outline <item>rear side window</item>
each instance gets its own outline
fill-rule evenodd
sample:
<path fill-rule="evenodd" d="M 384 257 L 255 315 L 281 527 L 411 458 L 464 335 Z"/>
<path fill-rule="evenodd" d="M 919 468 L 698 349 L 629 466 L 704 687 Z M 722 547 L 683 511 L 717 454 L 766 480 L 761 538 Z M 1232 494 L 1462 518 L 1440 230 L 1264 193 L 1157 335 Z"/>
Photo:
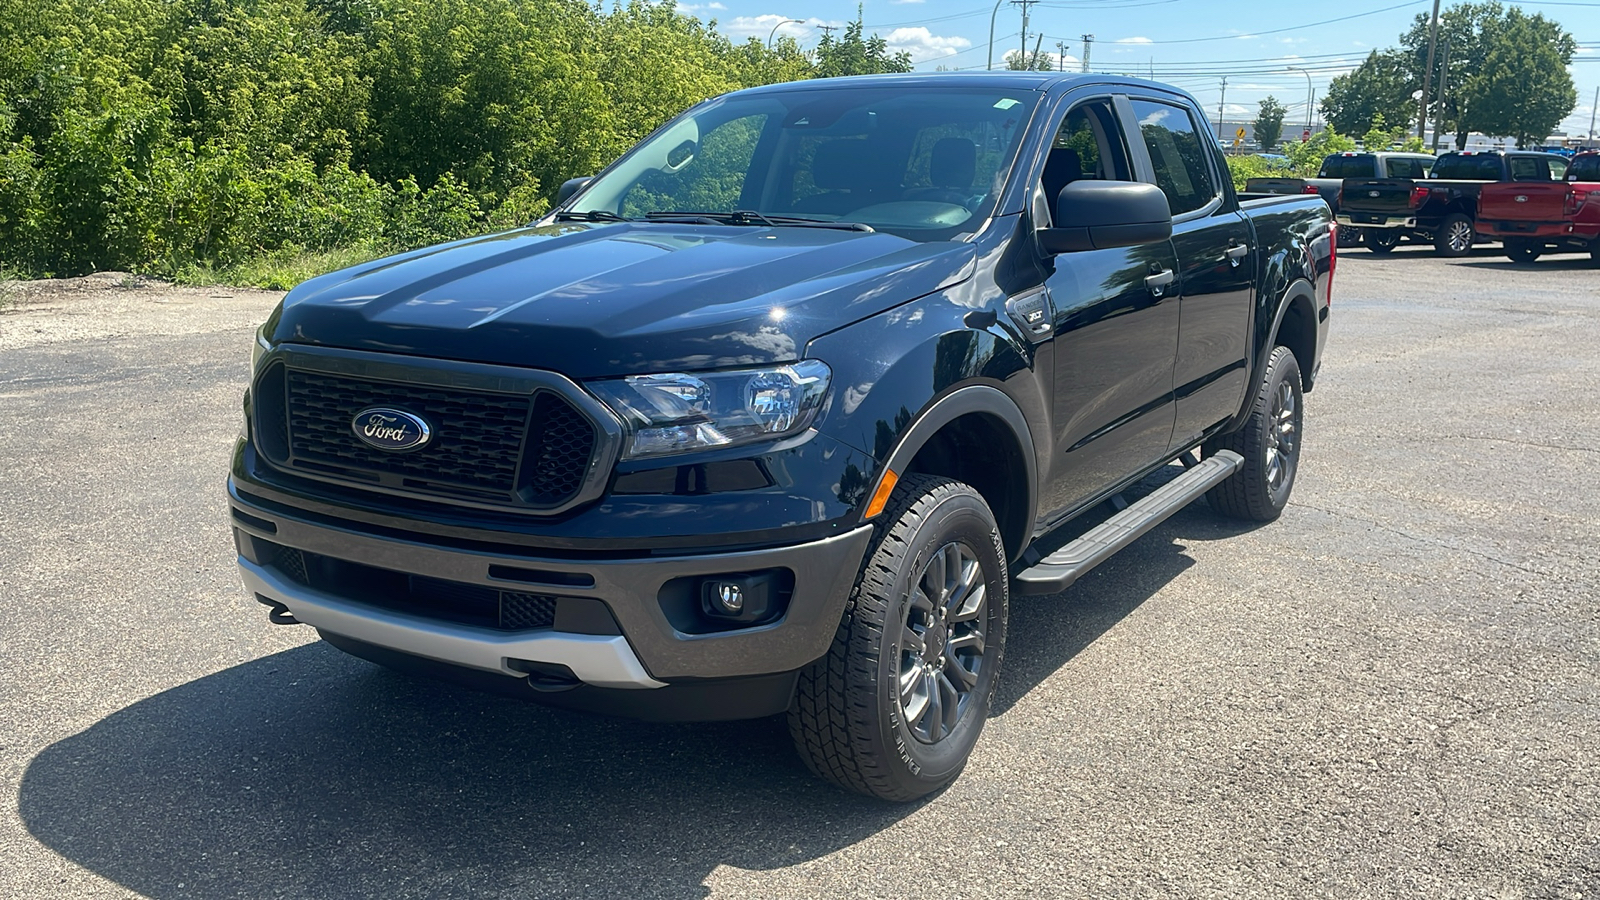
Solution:
<path fill-rule="evenodd" d="M 1336 179 L 1372 177 L 1375 173 L 1374 157 L 1370 154 L 1359 154 L 1350 156 L 1338 155 L 1326 157 L 1318 176 L 1319 178 Z"/>
<path fill-rule="evenodd" d="M 1535 181 L 1552 180 L 1549 167 L 1544 160 L 1534 157 L 1509 157 L 1508 162 L 1512 181 Z"/>
<path fill-rule="evenodd" d="M 1600 156 L 1586 156 L 1575 158 L 1567 172 L 1567 181 L 1584 181 L 1589 182 L 1600 181 Z"/>
<path fill-rule="evenodd" d="M 1500 180 L 1502 170 L 1500 157 L 1493 155 L 1481 155 L 1464 156 L 1448 154 L 1440 157 L 1434 166 L 1430 177 L 1440 179 L 1494 181 Z"/>
<path fill-rule="evenodd" d="M 1426 178 L 1429 170 L 1431 161 L 1422 159 L 1407 158 L 1387 159 L 1385 166 L 1385 176 L 1392 178 Z"/>
<path fill-rule="evenodd" d="M 1135 114 L 1155 172 L 1156 183 L 1167 196 L 1172 214 L 1177 215 L 1201 208 L 1217 196 L 1219 190 L 1212 176 L 1207 150 L 1189 112 L 1180 106 L 1144 100 L 1132 100 L 1131 104 Z"/>

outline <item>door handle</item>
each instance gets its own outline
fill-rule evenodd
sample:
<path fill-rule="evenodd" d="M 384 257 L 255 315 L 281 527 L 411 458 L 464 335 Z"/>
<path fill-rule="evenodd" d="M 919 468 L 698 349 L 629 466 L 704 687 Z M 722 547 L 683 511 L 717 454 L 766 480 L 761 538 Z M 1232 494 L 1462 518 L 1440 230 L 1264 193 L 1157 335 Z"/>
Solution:
<path fill-rule="evenodd" d="M 1163 269 L 1145 277 L 1145 284 L 1152 295 L 1159 298 L 1164 294 L 1166 287 L 1173 283 L 1175 277 L 1174 272 L 1170 269 Z"/>
<path fill-rule="evenodd" d="M 1249 246 L 1235 241 L 1230 243 L 1225 252 L 1225 257 L 1228 259 L 1231 266 L 1236 267 L 1240 264 L 1243 258 L 1249 253 Z"/>

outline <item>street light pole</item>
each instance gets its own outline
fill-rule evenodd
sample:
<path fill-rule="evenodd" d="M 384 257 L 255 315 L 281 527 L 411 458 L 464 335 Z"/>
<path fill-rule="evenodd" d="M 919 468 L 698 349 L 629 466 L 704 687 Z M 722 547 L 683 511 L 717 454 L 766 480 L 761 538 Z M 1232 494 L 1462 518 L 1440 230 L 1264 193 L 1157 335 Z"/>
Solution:
<path fill-rule="evenodd" d="M 1007 0 L 997 0 L 991 15 L 991 22 L 989 34 L 988 55 L 988 62 L 986 66 L 986 70 L 992 70 L 995 24 L 999 8 Z"/>
<path fill-rule="evenodd" d="M 1227 80 L 1227 76 L 1222 76 L 1221 83 L 1221 97 L 1219 100 L 1218 125 L 1218 137 L 1219 141 L 1224 140 L 1224 131 L 1225 131 L 1223 119 L 1224 115 Z"/>
<path fill-rule="evenodd" d="M 767 49 L 771 49 L 772 43 L 774 39 L 776 30 L 785 24 L 804 24 L 804 20 L 794 19 L 784 19 L 773 26 L 766 44 Z"/>
<path fill-rule="evenodd" d="M 1308 91 L 1306 121 L 1305 130 L 1309 133 L 1311 126 L 1311 115 L 1313 103 L 1314 93 L 1311 74 L 1308 70 L 1300 67 L 1291 66 L 1287 69 L 1301 71 L 1306 76 L 1308 85 Z"/>

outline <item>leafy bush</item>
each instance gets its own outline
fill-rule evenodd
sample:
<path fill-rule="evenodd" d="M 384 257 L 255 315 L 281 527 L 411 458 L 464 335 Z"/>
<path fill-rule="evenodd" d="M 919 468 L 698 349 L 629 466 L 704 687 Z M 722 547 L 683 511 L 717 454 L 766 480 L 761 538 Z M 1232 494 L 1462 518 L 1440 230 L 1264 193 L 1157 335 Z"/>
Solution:
<path fill-rule="evenodd" d="M 807 77 L 905 69 L 909 64 L 855 24 L 809 59 L 786 37 L 769 49 L 757 38 L 738 45 L 668 4 L 631 0 L 610 10 L 576 0 L 0 0 L 0 269 L 38 275 L 122 269 L 200 279 L 226 276 L 273 284 L 320 266 L 526 223 L 548 209 L 556 187 L 568 177 L 593 173 L 663 121 L 703 98 L 739 87 Z"/>

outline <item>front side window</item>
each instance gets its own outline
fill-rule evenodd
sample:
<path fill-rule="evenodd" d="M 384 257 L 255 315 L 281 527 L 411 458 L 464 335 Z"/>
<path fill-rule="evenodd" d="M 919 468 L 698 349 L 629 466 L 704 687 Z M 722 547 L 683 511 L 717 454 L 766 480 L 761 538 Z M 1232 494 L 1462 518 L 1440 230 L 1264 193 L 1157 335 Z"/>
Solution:
<path fill-rule="evenodd" d="M 1551 180 L 1564 180 L 1568 167 L 1567 161 L 1563 159 L 1553 159 L 1548 162 Z"/>
<path fill-rule="evenodd" d="M 977 228 L 994 210 L 1039 97 L 1035 91 L 1002 89 L 920 89 L 830 86 L 727 96 L 700 105 L 665 125 L 587 187 L 563 214 L 637 220 L 696 213 L 725 217 L 728 224 L 858 223 L 915 240 L 946 240 Z"/>
<path fill-rule="evenodd" d="M 1132 106 L 1153 165 L 1157 184 L 1167 196 L 1172 214 L 1176 215 L 1200 209 L 1217 196 L 1219 190 L 1213 180 L 1205 146 L 1200 134 L 1187 110 L 1178 106 L 1153 101 L 1133 100 Z"/>
<path fill-rule="evenodd" d="M 1061 190 L 1069 184 L 1082 180 L 1132 180 L 1132 168 L 1126 145 L 1109 100 L 1095 100 L 1077 105 L 1065 116 L 1048 151 L 1040 183 L 1053 219 Z"/>

